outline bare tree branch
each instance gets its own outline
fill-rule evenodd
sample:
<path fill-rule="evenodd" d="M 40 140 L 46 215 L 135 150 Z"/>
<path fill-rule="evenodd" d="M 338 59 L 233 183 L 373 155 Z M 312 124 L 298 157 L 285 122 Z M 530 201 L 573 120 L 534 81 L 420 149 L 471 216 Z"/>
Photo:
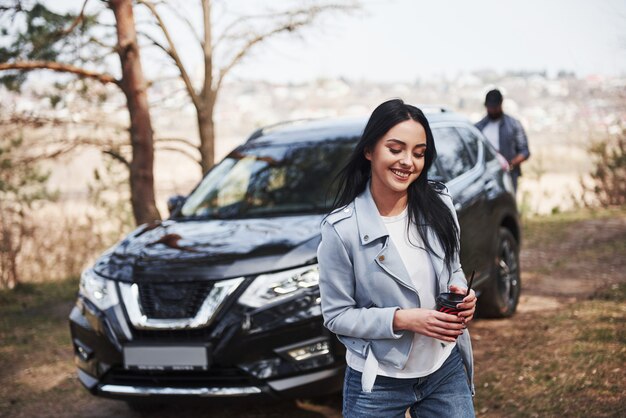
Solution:
<path fill-rule="evenodd" d="M 315 6 L 308 8 L 289 11 L 282 13 L 243 17 L 237 23 L 245 21 L 251 18 L 268 17 L 287 17 L 287 21 L 265 32 L 254 34 L 240 49 L 233 57 L 230 62 L 219 70 L 219 75 L 215 86 L 214 91 L 219 91 L 225 77 L 230 71 L 251 49 L 255 45 L 275 35 L 285 32 L 294 32 L 312 23 L 320 14 L 330 11 L 346 11 L 353 10 L 357 7 L 355 5 L 329 5 Z"/>
<path fill-rule="evenodd" d="M 183 149 L 174 147 L 166 146 L 157 146 L 155 151 L 170 151 L 179 153 L 192 160 L 194 163 L 199 164 L 199 159 L 195 156 L 187 151 Z"/>
<path fill-rule="evenodd" d="M 5 70 L 20 70 L 29 71 L 39 69 L 46 69 L 58 72 L 70 73 L 78 75 L 80 77 L 95 79 L 105 84 L 110 83 L 120 86 L 120 81 L 108 74 L 99 73 L 69 64 L 60 63 L 51 61 L 16 61 L 18 62 L 6 63 L 0 63 L 0 71 Z"/>
<path fill-rule="evenodd" d="M 201 46 L 202 44 L 202 40 L 196 29 L 193 25 L 191 21 L 179 11 L 179 9 L 175 7 L 170 3 L 165 3 L 166 7 L 173 13 L 181 20 L 185 23 L 194 37 L 198 42 Z"/>
<path fill-rule="evenodd" d="M 35 115 L 20 115 L 14 114 L 7 118 L 0 118 L 0 124 L 3 128 L 2 132 L 6 132 L 5 129 L 21 129 L 22 126 L 29 126 L 33 128 L 66 126 L 78 125 L 85 126 L 104 127 L 115 129 L 123 129 L 127 131 L 128 127 L 111 122 L 107 122 L 103 123 L 103 120 L 99 118 L 91 119 L 81 119 L 79 123 L 69 118 L 60 118 Z M 10 128 L 12 126 L 15 128 Z"/>
<path fill-rule="evenodd" d="M 105 154 L 109 155 L 115 159 L 116 160 L 124 164 L 129 171 L 130 169 L 130 162 L 123 156 L 116 151 L 111 149 L 101 151 Z"/>
<path fill-rule="evenodd" d="M 317 5 L 306 8 L 277 12 L 260 13 L 260 14 L 242 16 L 232 21 L 222 32 L 214 44 L 214 49 L 217 49 L 218 45 L 225 40 L 234 40 L 242 38 L 242 33 L 234 30 L 241 26 L 248 28 L 254 25 L 254 21 L 272 21 L 279 20 L 283 18 L 287 18 L 292 21 L 299 16 L 305 16 L 310 15 L 314 18 L 318 15 L 328 11 L 339 11 L 348 12 L 360 9 L 359 1 L 354 1 L 348 4 L 335 4 Z"/>
<path fill-rule="evenodd" d="M 285 12 L 274 12 L 268 13 L 254 15 L 250 15 L 242 16 L 232 21 L 221 33 L 216 40 L 213 45 L 215 50 L 224 40 L 240 38 L 241 34 L 232 34 L 232 32 L 239 26 L 245 23 L 250 26 L 249 22 L 256 20 L 269 20 L 278 18 L 285 15 Z"/>
<path fill-rule="evenodd" d="M 138 32 L 138 34 L 145 38 L 151 43 L 155 46 L 164 51 L 171 59 L 170 49 L 164 45 L 156 39 L 151 35 L 145 32 Z"/>
<path fill-rule="evenodd" d="M 112 52 L 115 52 L 116 50 L 116 46 L 114 45 L 110 45 L 106 44 L 99 39 L 98 39 L 94 37 L 90 37 L 89 40 L 89 42 L 109 50 Z"/>
<path fill-rule="evenodd" d="M 16 161 L 22 164 L 27 164 L 42 160 L 54 159 L 68 153 L 73 150 L 77 148 L 80 144 L 76 143 L 71 143 L 67 144 L 63 144 L 66 146 L 46 153 L 39 153 L 33 156 L 27 156 Z"/>
<path fill-rule="evenodd" d="M 197 151 L 197 144 L 192 143 L 192 142 L 187 139 L 183 138 L 159 138 L 155 140 L 158 142 L 163 143 L 168 142 L 172 142 L 185 145 L 190 147 Z"/>
<path fill-rule="evenodd" d="M 22 2 L 21 0 L 14 0 L 12 5 L 0 5 L 0 18 L 4 12 L 9 12 L 7 11 L 13 12 L 11 18 L 12 19 L 19 13 L 23 11 Z"/>
<path fill-rule="evenodd" d="M 84 16 L 84 12 L 87 4 L 89 0 L 85 0 L 79 14 L 69 27 L 59 32 L 59 36 L 64 36 L 72 32 L 80 23 L 83 20 Z"/>
<path fill-rule="evenodd" d="M 172 59 L 179 70 L 182 78 L 192 101 L 197 108 L 200 108 L 202 104 L 200 99 L 194 88 L 190 78 L 182 62 L 169 32 L 165 24 L 157 10 L 155 4 L 147 0 L 138 0 L 139 3 L 144 5 L 148 8 L 155 18 L 159 27 L 160 27 L 168 43 L 169 48 L 162 48 Z M 159 46 L 158 42 L 156 45 Z"/>

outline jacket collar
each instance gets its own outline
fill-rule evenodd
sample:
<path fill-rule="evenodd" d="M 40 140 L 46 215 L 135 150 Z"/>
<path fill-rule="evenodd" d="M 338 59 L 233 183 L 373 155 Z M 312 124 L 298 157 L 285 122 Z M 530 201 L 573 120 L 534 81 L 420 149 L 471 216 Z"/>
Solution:
<path fill-rule="evenodd" d="M 360 237 L 361 244 L 366 245 L 379 238 L 389 236 L 388 232 L 380 216 L 376 205 L 371 194 L 370 187 L 371 181 L 368 181 L 364 191 L 355 198 L 355 208 L 357 224 Z"/>
<path fill-rule="evenodd" d="M 368 181 L 364 191 L 355 198 L 354 202 L 356 219 L 361 245 L 365 245 L 370 243 L 379 238 L 389 236 L 388 232 L 380 216 L 377 208 L 370 191 L 370 181 Z M 430 258 L 433 264 L 436 276 L 439 280 L 444 267 L 444 251 L 439 242 L 433 230 L 429 226 L 428 231 L 428 239 L 434 254 L 429 252 Z M 389 250 L 394 254 L 391 254 L 392 261 L 390 267 L 398 274 L 391 273 L 405 283 L 412 286 L 404 265 L 400 263 L 400 256 L 395 249 Z M 387 252 L 387 245 L 386 243 L 380 253 Z M 440 285 L 440 291 L 445 288 L 445 283 Z"/>

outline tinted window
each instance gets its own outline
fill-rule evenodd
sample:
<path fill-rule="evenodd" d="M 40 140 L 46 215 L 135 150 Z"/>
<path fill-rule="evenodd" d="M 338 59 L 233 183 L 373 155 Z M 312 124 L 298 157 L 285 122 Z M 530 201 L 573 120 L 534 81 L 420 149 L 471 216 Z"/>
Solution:
<path fill-rule="evenodd" d="M 433 131 L 438 157 L 442 167 L 452 179 L 457 177 L 473 167 L 473 161 L 468 150 L 465 146 L 457 131 L 453 128 L 435 128 Z"/>
<path fill-rule="evenodd" d="M 433 164 L 432 164 L 428 171 L 428 178 L 429 180 L 440 181 L 445 181 L 445 177 L 441 172 L 438 167 L 436 163 L 435 163 Z"/>
<path fill-rule="evenodd" d="M 330 188 L 332 180 L 352 150 L 354 142 L 333 140 L 282 144 L 262 144 L 239 147 L 212 169 L 187 199 L 181 211 L 182 217 L 235 218 L 307 213 L 324 213 L 334 195 L 334 191 Z"/>
<path fill-rule="evenodd" d="M 460 134 L 463 138 L 470 152 L 473 161 L 476 162 L 478 157 L 479 145 L 479 140 L 477 136 L 469 129 L 464 127 L 456 127 Z"/>
<path fill-rule="evenodd" d="M 490 146 L 485 146 L 483 147 L 484 151 L 485 161 L 490 161 L 496 158 L 496 151 Z"/>

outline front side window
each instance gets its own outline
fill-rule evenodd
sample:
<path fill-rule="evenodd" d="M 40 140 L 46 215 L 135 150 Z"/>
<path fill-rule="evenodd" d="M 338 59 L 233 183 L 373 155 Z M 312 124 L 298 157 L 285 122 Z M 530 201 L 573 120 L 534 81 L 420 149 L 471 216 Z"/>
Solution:
<path fill-rule="evenodd" d="M 315 141 L 284 144 L 263 144 L 242 146 L 235 150 L 209 172 L 187 199 L 181 210 L 181 216 L 189 218 L 210 218 L 225 219 L 310 213 L 325 213 L 334 197 L 335 185 L 330 185 L 338 170 L 342 167 L 354 145 L 355 139 L 340 140 Z"/>
<path fill-rule="evenodd" d="M 474 165 L 473 160 L 467 148 L 464 144 L 462 139 L 454 128 L 447 127 L 445 128 L 437 128 L 433 129 L 433 134 L 436 146 L 438 158 L 440 164 L 442 168 L 448 175 L 450 179 L 455 178 L 470 170 Z"/>

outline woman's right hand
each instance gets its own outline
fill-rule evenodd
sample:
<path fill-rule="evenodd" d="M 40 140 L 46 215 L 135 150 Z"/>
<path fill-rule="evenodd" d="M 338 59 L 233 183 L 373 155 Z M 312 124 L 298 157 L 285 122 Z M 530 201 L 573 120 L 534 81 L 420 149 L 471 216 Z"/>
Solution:
<path fill-rule="evenodd" d="M 400 309 L 395 312 L 393 320 L 393 325 L 394 331 L 405 330 L 411 331 L 443 341 L 448 342 L 454 342 L 458 336 L 462 334 L 464 327 L 463 319 L 455 315 L 448 314 L 431 309 L 415 308 L 410 309 Z"/>

